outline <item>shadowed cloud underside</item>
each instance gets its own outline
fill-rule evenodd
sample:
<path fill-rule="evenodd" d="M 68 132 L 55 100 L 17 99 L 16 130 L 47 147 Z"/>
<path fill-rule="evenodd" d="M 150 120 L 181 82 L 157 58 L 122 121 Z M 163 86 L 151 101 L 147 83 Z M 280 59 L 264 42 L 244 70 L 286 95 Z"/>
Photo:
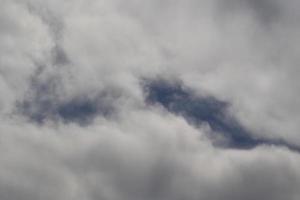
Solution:
<path fill-rule="evenodd" d="M 42 125 L 47 120 L 56 121 L 61 121 L 64 123 L 76 123 L 80 125 L 88 125 L 92 123 L 97 116 L 107 117 L 114 112 L 114 108 L 112 99 L 115 99 L 113 92 L 102 91 L 98 91 L 97 94 L 89 95 L 84 94 L 72 96 L 69 98 L 64 98 L 67 96 L 62 89 L 62 84 L 59 76 L 50 77 L 45 80 L 40 78 L 42 72 L 38 72 L 32 80 L 27 96 L 25 97 L 23 101 L 17 102 L 17 111 L 32 121 Z"/>
<path fill-rule="evenodd" d="M 288 144 L 286 142 L 278 140 L 269 140 L 261 138 L 255 138 L 251 132 L 244 127 L 235 117 L 228 114 L 228 110 L 230 106 L 230 103 L 219 100 L 212 96 L 200 96 L 194 93 L 194 91 L 178 82 L 171 83 L 164 80 L 154 80 L 150 81 L 146 81 L 145 86 L 146 100 L 149 104 L 160 105 L 170 112 L 184 117 L 187 121 L 196 126 L 206 123 L 215 132 L 222 135 L 226 140 L 217 142 L 217 146 L 242 149 L 250 149 L 262 144 L 269 145 L 274 145 L 285 146 L 299 152 L 300 148 L 296 146 Z"/>

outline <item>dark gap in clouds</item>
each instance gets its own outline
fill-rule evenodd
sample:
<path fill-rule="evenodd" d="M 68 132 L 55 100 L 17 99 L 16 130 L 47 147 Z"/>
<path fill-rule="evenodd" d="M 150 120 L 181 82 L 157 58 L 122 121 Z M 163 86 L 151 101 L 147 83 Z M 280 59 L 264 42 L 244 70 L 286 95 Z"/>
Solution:
<path fill-rule="evenodd" d="M 113 98 L 109 93 L 103 92 L 101 94 L 94 97 L 75 97 L 72 99 L 68 101 L 64 102 L 59 105 L 55 111 L 56 111 L 56 115 L 66 123 L 73 122 L 83 125 L 87 125 L 93 122 L 94 119 L 98 116 L 108 117 L 112 115 L 115 111 L 115 109 L 112 103 L 113 103 Z"/>
<path fill-rule="evenodd" d="M 102 105 L 98 101 L 98 99 L 88 99 L 74 98 L 69 101 L 61 103 L 56 104 L 48 101 L 44 102 L 32 101 L 25 101 L 18 104 L 18 109 L 22 114 L 30 119 L 30 120 L 39 124 L 43 124 L 48 120 L 57 121 L 61 121 L 64 123 L 76 123 L 80 125 L 87 125 L 93 122 L 94 119 L 98 116 L 102 116 L 107 117 L 112 112 L 111 107 Z"/>
<path fill-rule="evenodd" d="M 90 100 L 83 100 L 73 99 L 69 102 L 64 103 L 57 108 L 57 115 L 61 117 L 65 122 L 74 121 L 79 123 L 82 122 L 88 122 L 89 120 L 97 115 L 98 111 L 97 103 Z"/>
<path fill-rule="evenodd" d="M 254 138 L 249 130 L 242 126 L 233 116 L 229 116 L 227 109 L 229 108 L 230 104 L 211 96 L 200 96 L 195 94 L 191 89 L 187 88 L 182 84 L 178 82 L 173 83 L 163 80 L 149 80 L 145 82 L 144 87 L 146 95 L 146 102 L 151 105 L 160 105 L 170 112 L 182 116 L 190 123 L 196 126 L 206 123 L 210 126 L 212 130 L 225 137 L 226 143 L 223 142 L 215 144 L 216 146 L 243 149 L 251 149 L 262 144 L 284 146 L 296 151 L 300 151 L 299 147 L 291 145 L 283 141 L 277 140 L 270 140 Z"/>
<path fill-rule="evenodd" d="M 90 125 L 97 116 L 110 117 L 115 111 L 113 104 L 115 98 L 117 98 L 113 92 L 105 91 L 99 91 L 99 94 L 94 94 L 90 95 L 86 94 L 79 95 L 67 98 L 64 95 L 62 80 L 57 76 L 48 76 L 42 79 L 40 77 L 43 73 L 43 68 L 40 68 L 32 78 L 31 85 L 27 94 L 23 100 L 17 102 L 16 108 L 18 113 L 26 117 L 33 122 L 40 124 L 42 124 L 49 120 L 54 121 L 61 121 L 64 123 L 76 123 L 80 125 Z"/>
<path fill-rule="evenodd" d="M 49 120 L 54 121 L 61 121 L 64 123 L 76 123 L 80 125 L 89 125 L 98 116 L 108 117 L 115 111 L 112 105 L 108 103 L 106 97 L 99 97 L 92 98 L 74 97 L 70 100 L 61 102 L 58 100 L 43 99 L 36 97 L 33 99 L 26 100 L 17 104 L 18 111 L 23 115 L 30 119 L 30 120 L 39 124 L 42 124 Z"/>

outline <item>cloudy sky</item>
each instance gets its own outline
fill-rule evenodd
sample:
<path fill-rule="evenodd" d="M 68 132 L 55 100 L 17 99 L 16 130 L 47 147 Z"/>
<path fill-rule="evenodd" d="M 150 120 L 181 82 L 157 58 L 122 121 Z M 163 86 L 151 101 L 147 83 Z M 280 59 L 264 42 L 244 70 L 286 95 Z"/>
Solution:
<path fill-rule="evenodd" d="M 0 0 L 0 200 L 238 200 L 300 200 L 300 57 L 299 37 L 300 31 L 300 1 L 294 0 L 90 0 Z"/>

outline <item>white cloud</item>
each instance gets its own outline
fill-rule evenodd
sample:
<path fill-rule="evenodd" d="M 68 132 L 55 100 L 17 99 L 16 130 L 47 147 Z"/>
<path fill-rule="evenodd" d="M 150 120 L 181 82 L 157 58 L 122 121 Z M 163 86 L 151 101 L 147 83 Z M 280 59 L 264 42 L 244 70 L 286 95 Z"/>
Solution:
<path fill-rule="evenodd" d="M 298 167 L 300 163 L 299 153 L 283 147 L 267 145 L 248 150 L 220 149 L 211 145 L 207 127 L 193 127 L 181 117 L 168 113 L 163 108 L 146 105 L 140 79 L 179 79 L 188 87 L 203 95 L 208 94 L 231 104 L 231 113 L 257 137 L 272 139 L 282 139 L 289 145 L 300 145 L 299 129 L 300 119 L 299 110 L 298 49 L 299 18 L 297 1 L 269 1 L 231 0 L 225 3 L 219 0 L 209 1 L 167 1 L 107 0 L 42 1 L 36 0 L 16 1 L 0 0 L 0 118 L 0 199 L 6 200 L 17 199 L 65 199 L 108 199 L 216 199 L 221 200 L 252 199 L 299 200 L 300 174 Z M 91 123 L 84 126 L 50 117 L 41 124 L 29 120 L 25 112 L 19 111 L 20 107 L 37 105 L 38 112 L 55 115 L 59 106 L 77 99 L 91 99 L 100 105 L 101 99 L 114 108 L 114 116 L 96 116 Z"/>

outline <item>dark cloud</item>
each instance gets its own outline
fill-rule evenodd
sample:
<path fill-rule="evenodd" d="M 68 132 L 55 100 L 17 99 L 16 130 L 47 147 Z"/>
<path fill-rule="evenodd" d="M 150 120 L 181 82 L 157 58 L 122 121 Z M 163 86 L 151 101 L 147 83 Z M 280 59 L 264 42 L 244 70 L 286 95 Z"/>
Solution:
<path fill-rule="evenodd" d="M 70 62 L 70 61 L 66 53 L 62 47 L 58 45 L 54 47 L 52 51 L 53 57 L 53 63 L 54 65 L 63 66 L 71 63 Z"/>
<path fill-rule="evenodd" d="M 259 145 L 263 144 L 285 146 L 296 151 L 300 151 L 300 147 L 288 143 L 282 140 L 266 140 L 262 138 L 256 138 L 251 132 L 241 125 L 239 121 L 229 114 L 230 103 L 222 101 L 210 96 L 202 96 L 195 94 L 196 93 L 182 84 L 182 83 L 174 81 L 173 82 L 162 80 L 155 80 L 149 81 L 150 80 L 144 82 L 144 87 L 146 95 L 146 101 L 151 104 L 157 104 L 161 105 L 170 112 L 183 116 L 188 121 L 197 126 L 198 126 L 207 122 L 213 131 L 223 135 L 227 139 L 225 144 L 219 143 L 217 141 L 216 145 L 221 146 L 225 146 L 233 148 L 239 148 L 244 149 L 253 148 Z"/>
<path fill-rule="evenodd" d="M 220 16 L 221 21 L 226 15 L 231 20 L 235 17 L 242 16 L 242 14 L 248 15 L 251 16 L 260 23 L 261 23 L 262 26 L 266 26 L 266 28 L 273 24 L 274 22 L 278 22 L 282 19 L 283 15 L 282 10 L 283 9 L 277 1 L 278 0 L 230 0 L 225 2 L 223 1 L 218 1 L 219 6 L 217 10 L 218 10 L 217 14 L 219 15 L 220 14 L 225 16 L 221 17 L 223 16 Z"/>
<path fill-rule="evenodd" d="M 60 120 L 65 123 L 77 123 L 81 125 L 86 125 L 92 122 L 98 116 L 108 117 L 110 115 L 115 112 L 114 103 L 118 98 L 118 94 L 114 94 L 110 90 L 104 91 L 95 91 L 99 94 L 87 95 L 83 94 L 79 96 L 66 97 L 67 95 L 64 90 L 64 85 L 60 76 L 56 73 L 51 76 L 46 77 L 46 79 L 43 78 L 45 68 L 41 67 L 37 71 L 31 82 L 31 85 L 26 95 L 23 100 L 17 102 L 17 111 L 34 122 L 41 123 L 50 120 L 55 121 Z"/>
<path fill-rule="evenodd" d="M 255 16 L 256 16 L 262 21 L 265 23 L 270 23 L 278 21 L 282 15 L 280 6 L 277 1 L 271 0 L 247 0 L 247 6 L 251 9 L 253 10 Z"/>

